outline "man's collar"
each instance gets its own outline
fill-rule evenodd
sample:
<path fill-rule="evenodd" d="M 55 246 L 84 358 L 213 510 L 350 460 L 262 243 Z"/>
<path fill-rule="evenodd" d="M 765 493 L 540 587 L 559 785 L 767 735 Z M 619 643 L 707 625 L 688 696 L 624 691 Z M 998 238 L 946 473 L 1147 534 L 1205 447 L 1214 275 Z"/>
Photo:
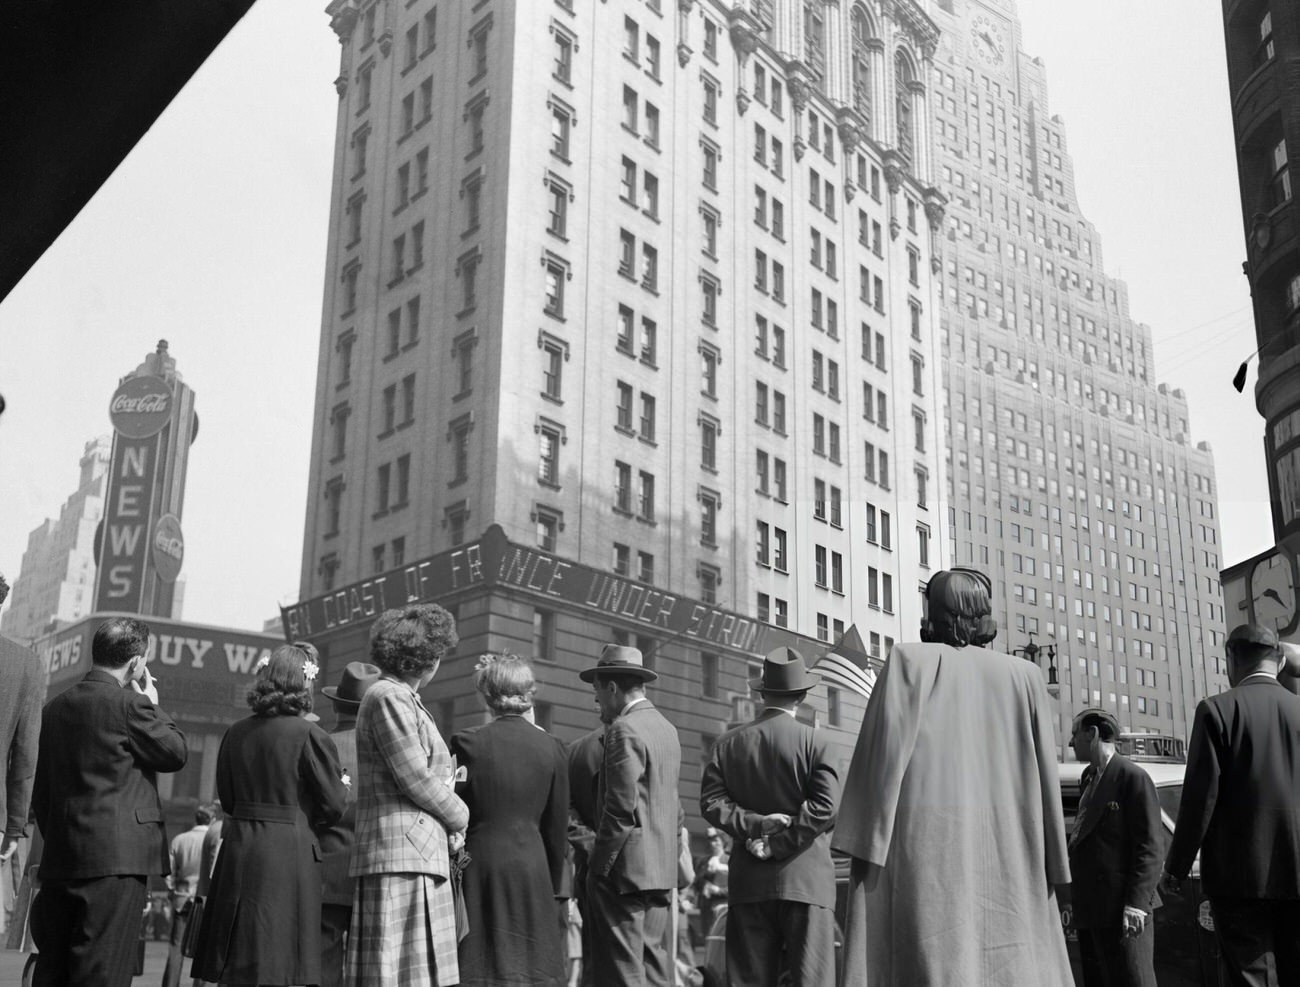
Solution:
<path fill-rule="evenodd" d="M 648 702 L 648 699 L 644 696 L 640 696 L 627 702 L 620 711 L 619 716 L 623 716 L 635 705 L 642 702 Z"/>
<path fill-rule="evenodd" d="M 784 713 L 797 720 L 797 711 L 793 709 L 788 709 L 784 707 L 768 705 L 764 707 L 764 713 L 772 711 Z"/>
<path fill-rule="evenodd" d="M 1272 673 L 1265 670 L 1252 673 L 1239 680 L 1237 684 L 1239 686 L 1252 679 L 1259 678 L 1266 678 L 1274 682 L 1278 681 L 1276 673 Z"/>

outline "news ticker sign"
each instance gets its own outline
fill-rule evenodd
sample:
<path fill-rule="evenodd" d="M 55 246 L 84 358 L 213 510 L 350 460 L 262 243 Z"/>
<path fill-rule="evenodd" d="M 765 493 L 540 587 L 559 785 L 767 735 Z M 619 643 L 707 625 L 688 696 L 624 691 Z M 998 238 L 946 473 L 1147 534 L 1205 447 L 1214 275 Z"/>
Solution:
<path fill-rule="evenodd" d="M 150 558 L 161 580 L 175 582 L 183 560 L 183 539 L 178 519 L 169 514 L 155 519 L 155 500 L 168 436 L 165 430 L 172 417 L 175 396 L 167 382 L 153 375 L 139 375 L 123 381 L 112 397 L 109 410 L 115 433 L 100 540 L 95 605 L 96 610 L 138 612 L 144 608 L 143 579 Z"/>
<path fill-rule="evenodd" d="M 257 662 L 281 642 L 273 636 L 144 617 L 151 630 L 148 652 L 150 672 L 162 682 L 198 679 L 233 681 L 251 676 Z M 49 683 L 55 684 L 84 675 L 90 669 L 93 634 L 109 614 L 95 614 L 58 632 L 37 640 L 32 647 L 43 661 Z"/>
<path fill-rule="evenodd" d="M 514 589 L 637 624 L 666 637 L 678 637 L 755 654 L 762 653 L 768 624 L 697 601 L 667 593 L 648 585 L 508 541 L 501 526 L 492 524 L 478 541 L 281 609 L 286 639 L 312 638 L 351 626 L 367 623 L 384 610 L 437 599 L 458 591 L 477 587 Z"/>

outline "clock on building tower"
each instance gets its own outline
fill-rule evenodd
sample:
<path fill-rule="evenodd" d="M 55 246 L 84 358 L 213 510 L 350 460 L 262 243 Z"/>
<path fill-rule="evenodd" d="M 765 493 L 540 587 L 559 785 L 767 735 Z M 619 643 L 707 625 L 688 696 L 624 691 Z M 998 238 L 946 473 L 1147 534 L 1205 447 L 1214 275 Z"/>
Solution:
<path fill-rule="evenodd" d="M 1275 629 L 1282 638 L 1296 631 L 1297 619 L 1296 577 L 1295 563 L 1290 557 L 1278 550 L 1257 563 L 1251 573 L 1249 581 L 1250 605 L 1253 622 Z"/>

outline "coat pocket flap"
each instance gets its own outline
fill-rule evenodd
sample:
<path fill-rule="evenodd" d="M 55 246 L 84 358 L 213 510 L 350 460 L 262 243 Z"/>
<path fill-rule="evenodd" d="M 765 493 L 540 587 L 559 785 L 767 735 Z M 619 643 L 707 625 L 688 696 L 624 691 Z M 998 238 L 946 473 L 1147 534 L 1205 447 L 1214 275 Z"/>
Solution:
<path fill-rule="evenodd" d="M 426 860 L 430 858 L 434 851 L 436 836 L 435 830 L 439 828 L 432 818 L 425 814 L 421 814 L 416 816 L 410 827 L 406 830 L 405 837 L 415 850 Z"/>
<path fill-rule="evenodd" d="M 139 808 L 135 810 L 135 816 L 138 823 L 159 823 L 163 821 L 161 809 L 154 807 L 148 808 Z"/>

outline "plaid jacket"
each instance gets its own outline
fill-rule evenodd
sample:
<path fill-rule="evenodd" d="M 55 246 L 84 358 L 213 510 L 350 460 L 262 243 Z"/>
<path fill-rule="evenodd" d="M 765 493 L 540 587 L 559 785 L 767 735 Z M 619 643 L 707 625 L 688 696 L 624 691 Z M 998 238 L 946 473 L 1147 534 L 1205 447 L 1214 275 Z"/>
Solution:
<path fill-rule="evenodd" d="M 445 878 L 449 876 L 447 833 L 466 830 L 469 820 L 468 808 L 452 789 L 452 758 L 432 719 L 417 694 L 403 683 L 384 678 L 370 687 L 363 698 L 356 718 L 357 770 L 356 836 L 349 875 L 358 876 L 386 873 L 421 873 Z"/>

